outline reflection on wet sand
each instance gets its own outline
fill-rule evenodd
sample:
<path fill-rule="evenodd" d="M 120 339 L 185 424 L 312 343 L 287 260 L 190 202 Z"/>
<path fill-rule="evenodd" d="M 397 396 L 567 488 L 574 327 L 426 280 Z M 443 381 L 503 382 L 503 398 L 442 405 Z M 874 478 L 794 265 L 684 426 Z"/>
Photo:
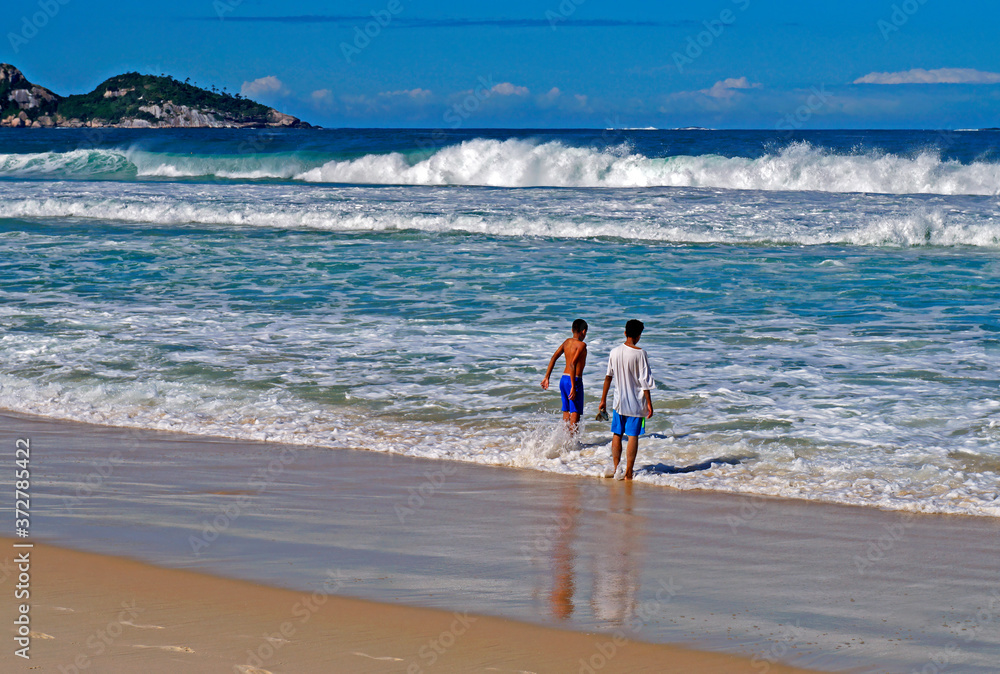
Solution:
<path fill-rule="evenodd" d="M 567 485 L 560 493 L 560 508 L 550 545 L 545 546 L 549 553 L 550 589 L 547 594 L 549 612 L 552 618 L 559 621 L 567 620 L 580 608 L 578 595 L 581 569 L 591 568 L 592 586 L 589 604 L 593 615 L 608 628 L 621 627 L 634 615 L 638 601 L 641 572 L 641 517 L 633 512 L 634 493 L 632 483 L 618 483 L 587 491 L 586 503 L 582 503 L 581 485 Z"/>
<path fill-rule="evenodd" d="M 612 485 L 608 490 L 607 510 L 598 529 L 600 538 L 596 545 L 593 563 L 593 586 L 591 605 L 594 616 L 611 627 L 621 627 L 634 615 L 639 591 L 641 560 L 640 540 L 641 522 L 633 512 L 633 485 L 629 483 Z"/>
<path fill-rule="evenodd" d="M 553 574 L 552 589 L 549 596 L 552 617 L 558 620 L 565 620 L 571 617 L 574 609 L 573 599 L 575 590 L 574 571 L 575 558 L 573 544 L 577 526 L 577 519 L 580 514 L 579 499 L 579 491 L 577 485 L 567 485 L 562 491 L 558 533 L 552 549 L 552 562 Z"/>

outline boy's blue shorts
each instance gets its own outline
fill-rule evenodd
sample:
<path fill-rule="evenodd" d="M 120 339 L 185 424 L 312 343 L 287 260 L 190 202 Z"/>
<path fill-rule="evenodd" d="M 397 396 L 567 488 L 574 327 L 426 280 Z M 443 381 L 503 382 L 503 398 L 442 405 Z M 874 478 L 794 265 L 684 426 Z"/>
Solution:
<path fill-rule="evenodd" d="M 575 383 L 575 397 L 571 400 L 569 396 L 572 384 L 570 375 L 565 374 L 561 377 L 560 384 L 560 391 L 562 399 L 562 411 L 566 412 L 582 414 L 584 401 L 582 377 L 577 377 Z"/>
<path fill-rule="evenodd" d="M 642 417 L 619 416 L 618 412 L 613 410 L 612 423 L 611 430 L 614 435 L 635 436 L 639 436 L 644 434 L 646 418 Z"/>

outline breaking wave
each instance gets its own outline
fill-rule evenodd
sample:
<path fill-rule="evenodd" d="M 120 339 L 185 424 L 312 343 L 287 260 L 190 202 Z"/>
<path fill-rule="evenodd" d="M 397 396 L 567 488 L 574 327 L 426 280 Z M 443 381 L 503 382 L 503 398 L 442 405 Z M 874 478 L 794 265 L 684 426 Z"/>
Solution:
<path fill-rule="evenodd" d="M 1000 193 L 1000 164 L 977 162 L 970 164 L 944 160 L 929 152 L 911 158 L 885 153 L 850 155 L 834 154 L 806 143 L 793 144 L 776 153 L 754 158 L 711 155 L 653 158 L 631 152 L 624 146 L 603 151 L 565 146 L 557 141 L 539 144 L 521 140 L 475 140 L 442 149 L 430 157 L 413 163 L 403 154 L 369 155 L 354 160 L 332 161 L 298 175 L 298 179 L 313 182 L 424 185 L 476 185 L 510 187 L 700 187 L 744 190 L 849 192 L 905 194 L 943 194 L 994 195 Z"/>
<path fill-rule="evenodd" d="M 58 153 L 0 154 L 0 177 L 12 178 L 123 179 L 188 178 L 380 185 L 642 188 L 647 187 L 697 187 L 742 190 L 904 194 L 1000 195 L 1000 163 L 945 160 L 930 150 L 911 156 L 875 151 L 852 154 L 837 153 L 806 143 L 796 143 L 756 158 L 713 155 L 653 157 L 634 152 L 626 145 L 605 149 L 569 146 L 561 142 L 475 139 L 432 152 L 369 154 L 354 158 L 334 158 L 324 153 L 292 153 L 217 155 L 176 155 L 131 149 L 89 149 Z"/>
<path fill-rule="evenodd" d="M 396 232 L 461 233 L 508 237 L 535 237 L 573 239 L 601 238 L 685 244 L 696 243 L 787 245 L 849 245 L 869 247 L 960 246 L 1000 248 L 1000 215 L 992 208 L 958 208 L 954 205 L 931 203 L 925 197 L 907 197 L 905 203 L 888 206 L 884 201 L 900 197 L 824 197 L 805 214 L 801 203 L 784 203 L 779 199 L 712 199 L 706 204 L 699 190 L 686 190 L 636 205 L 630 195 L 575 195 L 576 203 L 558 202 L 546 207 L 523 203 L 520 192 L 484 195 L 469 191 L 458 193 L 438 188 L 411 200 L 398 188 L 353 187 L 306 195 L 298 186 L 256 185 L 235 186 L 172 185 L 168 194 L 160 186 L 82 183 L 45 184 L 21 182 L 0 200 L 0 218 L 54 219 L 77 218 L 158 226 L 204 225 L 343 232 Z M 604 208 L 600 218 L 593 211 Z"/>

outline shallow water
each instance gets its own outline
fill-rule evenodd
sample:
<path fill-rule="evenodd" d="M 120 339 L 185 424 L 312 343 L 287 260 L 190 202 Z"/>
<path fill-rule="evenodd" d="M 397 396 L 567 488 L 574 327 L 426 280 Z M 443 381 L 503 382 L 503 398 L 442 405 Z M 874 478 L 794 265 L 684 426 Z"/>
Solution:
<path fill-rule="evenodd" d="M 482 132 L 439 137 L 413 132 L 82 132 L 0 133 L 0 364 L 0 407 L 61 418 L 332 447 L 348 447 L 583 475 L 598 475 L 610 453 L 608 425 L 589 421 L 578 446 L 559 432 L 558 396 L 537 386 L 549 357 L 577 316 L 590 321 L 590 362 L 586 371 L 587 417 L 592 420 L 606 357 L 629 318 L 641 318 L 657 387 L 637 480 L 682 488 L 778 495 L 906 510 L 998 516 L 1000 337 L 997 133 L 817 132 L 791 139 L 754 132 Z"/>

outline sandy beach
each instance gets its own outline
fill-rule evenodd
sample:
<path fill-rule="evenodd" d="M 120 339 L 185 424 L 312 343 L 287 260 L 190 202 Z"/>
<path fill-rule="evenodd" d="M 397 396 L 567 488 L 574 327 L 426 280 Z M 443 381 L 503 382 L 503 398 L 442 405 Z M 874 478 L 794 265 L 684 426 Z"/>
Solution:
<path fill-rule="evenodd" d="M 278 445 L 68 423 L 4 413 L 0 442 L 12 448 L 18 438 L 30 439 L 32 475 L 32 666 L 68 666 L 79 656 L 110 663 L 89 671 L 210 671 L 255 664 L 251 654 L 287 622 L 293 631 L 258 670 L 276 672 L 345 671 L 489 671 L 576 672 L 608 660 L 598 671 L 785 672 L 784 665 L 824 671 L 907 672 L 942 663 L 962 672 L 990 672 L 1000 650 L 996 560 L 1000 551 L 1000 526 L 993 518 L 916 515 L 800 501 L 697 492 L 364 452 Z M 433 664 L 423 647 L 459 628 L 466 631 Z M 89 638 L 119 620 L 122 635 L 104 648 Z M 613 658 L 596 649 L 623 639 Z M 466 614 L 476 619 L 467 630 L 455 620 Z M 324 600 L 314 613 L 307 607 L 311 595 Z M 124 617 L 132 599 L 143 613 Z"/>
<path fill-rule="evenodd" d="M 322 591 L 302 593 L 184 571 L 162 569 L 128 560 L 39 545 L 31 550 L 33 580 L 31 661 L 20 663 L 6 654 L 3 659 L 25 671 L 165 672 L 241 672 L 245 674 L 355 672 L 385 673 L 396 672 L 701 672 L 736 673 L 752 671 L 749 659 L 626 640 L 607 634 L 585 634 L 478 615 L 375 603 L 336 596 Z M 769 671 L 788 674 L 805 670 L 773 665 Z M 2 541 L 9 551 L 13 540 Z"/>

